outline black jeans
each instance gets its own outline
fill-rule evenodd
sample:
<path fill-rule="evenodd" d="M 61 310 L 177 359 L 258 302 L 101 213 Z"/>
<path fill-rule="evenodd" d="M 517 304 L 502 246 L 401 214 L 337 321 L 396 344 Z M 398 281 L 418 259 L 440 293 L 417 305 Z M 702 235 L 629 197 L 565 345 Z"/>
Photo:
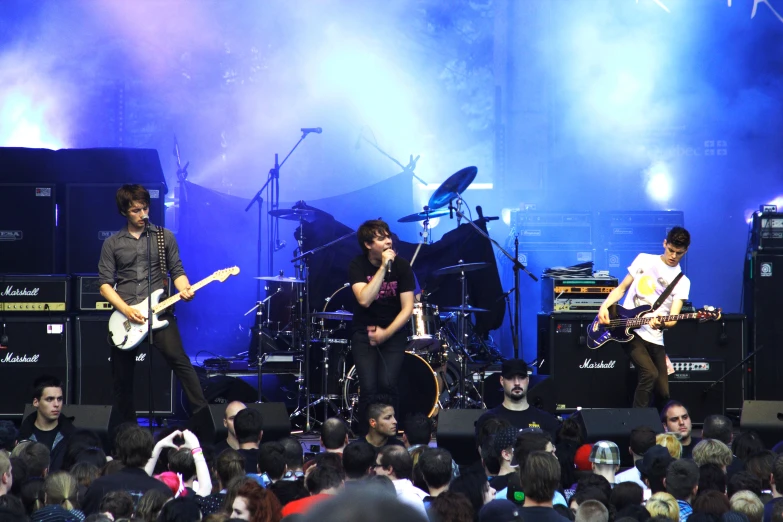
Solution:
<path fill-rule="evenodd" d="M 190 402 L 192 415 L 208 405 L 206 400 L 198 377 L 183 347 L 176 320 L 172 314 L 163 314 L 160 319 L 170 321 L 166 328 L 152 332 L 155 346 L 160 352 L 179 380 Z M 136 421 L 136 411 L 134 403 L 134 377 L 136 361 L 138 350 L 121 350 L 113 347 L 111 351 L 114 404 L 116 412 L 111 415 L 119 422 Z M 151 353 L 148 353 L 148 361 L 152 362 Z"/>
<path fill-rule="evenodd" d="M 645 408 L 650 406 L 652 393 L 654 389 L 659 402 L 663 403 L 669 399 L 669 389 L 665 350 L 664 346 L 648 342 L 636 334 L 632 340 L 625 345 L 625 349 L 638 371 L 638 383 L 635 391 L 633 403 L 633 408 Z"/>
<path fill-rule="evenodd" d="M 397 413 L 399 394 L 397 384 L 404 359 L 407 342 L 407 334 L 402 328 L 380 346 L 370 346 L 367 331 L 357 331 L 353 333 L 351 349 L 359 380 L 359 414 L 360 432 L 366 432 L 366 407 L 382 396 L 388 396 Z"/>

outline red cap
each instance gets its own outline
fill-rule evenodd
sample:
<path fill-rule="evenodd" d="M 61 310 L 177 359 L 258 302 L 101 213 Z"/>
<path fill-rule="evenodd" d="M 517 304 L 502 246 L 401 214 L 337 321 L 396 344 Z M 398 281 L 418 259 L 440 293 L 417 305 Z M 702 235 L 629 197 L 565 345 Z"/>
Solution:
<path fill-rule="evenodd" d="M 575 466 L 577 470 L 586 471 L 592 470 L 592 463 L 588 460 L 592 449 L 592 444 L 585 444 L 577 449 L 574 459 Z"/>

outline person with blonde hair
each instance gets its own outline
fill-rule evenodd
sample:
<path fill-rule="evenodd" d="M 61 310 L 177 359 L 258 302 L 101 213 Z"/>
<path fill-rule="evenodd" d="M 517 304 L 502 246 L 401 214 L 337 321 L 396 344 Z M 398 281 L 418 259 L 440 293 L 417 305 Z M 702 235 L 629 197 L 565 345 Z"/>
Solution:
<path fill-rule="evenodd" d="M 704 439 L 697 443 L 693 449 L 692 458 L 699 467 L 705 464 L 716 464 L 722 468 L 725 473 L 727 467 L 731 464 L 733 457 L 731 450 L 727 445 L 720 441 L 713 439 Z"/>
<path fill-rule="evenodd" d="M 8 455 L 5 451 L 0 451 L 0 497 L 10 492 L 13 484 L 12 467 L 10 459 Z"/>
<path fill-rule="evenodd" d="M 31 521 L 37 521 L 58 518 L 63 519 L 67 518 L 71 519 L 84 520 L 85 516 L 78 508 L 77 494 L 78 486 L 78 482 L 76 478 L 69 473 L 64 471 L 58 471 L 48 475 L 44 481 L 43 489 L 44 493 L 44 507 L 34 512 L 31 516 Z"/>
<path fill-rule="evenodd" d="M 671 494 L 663 492 L 659 492 L 652 495 L 650 499 L 646 503 L 645 507 L 652 517 L 662 516 L 675 521 L 679 521 L 679 507 L 677 501 Z"/>
<path fill-rule="evenodd" d="M 657 435 L 656 436 L 656 444 L 665 447 L 673 458 L 678 459 L 682 457 L 682 444 L 673 433 L 662 433 Z"/>
<path fill-rule="evenodd" d="M 764 505 L 756 494 L 747 490 L 742 490 L 735 493 L 730 499 L 730 503 L 731 511 L 733 511 L 745 514 L 750 522 L 762 522 L 764 511 Z"/>

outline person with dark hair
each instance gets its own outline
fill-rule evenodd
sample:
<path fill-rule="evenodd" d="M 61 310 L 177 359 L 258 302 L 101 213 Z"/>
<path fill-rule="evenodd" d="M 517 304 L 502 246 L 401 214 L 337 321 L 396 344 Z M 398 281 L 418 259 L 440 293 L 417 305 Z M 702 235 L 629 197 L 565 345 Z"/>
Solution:
<path fill-rule="evenodd" d="M 267 488 L 270 491 L 277 497 L 282 507 L 284 507 L 294 501 L 308 497 L 309 493 L 303 482 L 299 480 L 292 481 L 286 480 L 281 480 L 270 484 Z"/>
<path fill-rule="evenodd" d="M 174 472 L 176 479 L 175 494 L 181 484 L 192 494 L 203 496 L 211 494 L 212 486 L 210 470 L 197 436 L 189 430 L 180 431 L 176 428 L 155 444 L 152 454 L 145 467 L 145 471 L 156 478 L 160 479 L 161 475 L 166 476 L 168 472 Z M 158 460 L 165 449 L 169 454 L 164 454 L 167 462 L 166 467 L 155 475 Z M 192 489 L 195 480 L 198 480 L 198 492 Z"/>
<path fill-rule="evenodd" d="M 449 489 L 449 484 L 452 479 L 452 463 L 451 454 L 446 450 L 442 448 L 433 448 L 425 447 L 419 457 L 417 464 L 428 490 L 429 494 L 425 499 L 425 505 L 431 498 L 436 497 Z"/>
<path fill-rule="evenodd" d="M 237 413 L 234 420 L 234 427 L 239 445 L 237 451 L 245 457 L 245 468 L 247 473 L 252 474 L 257 473 L 258 448 L 263 435 L 263 418 L 261 413 L 257 410 L 250 408 L 246 408 Z"/>
<path fill-rule="evenodd" d="M 732 423 L 730 419 L 723 415 L 714 414 L 706 416 L 702 428 L 702 437 L 705 439 L 713 439 L 718 440 L 730 447 L 733 438 Z"/>
<path fill-rule="evenodd" d="M 149 431 L 135 424 L 130 424 L 118 430 L 115 445 L 117 459 L 124 467 L 117 472 L 103 476 L 93 481 L 85 494 L 83 505 L 83 512 L 88 515 L 97 512 L 101 500 L 105 494 L 111 491 L 127 491 L 134 499 L 139 499 L 147 490 L 154 489 L 169 492 L 169 488 L 164 483 L 149 476 L 145 471 L 145 466 L 151 458 L 153 450 L 153 438 Z"/>
<path fill-rule="evenodd" d="M 725 513 L 731 510 L 729 501 L 725 494 L 714 490 L 709 490 L 698 494 L 693 502 L 693 513 L 704 513 L 710 515 L 716 519 L 718 519 Z"/>
<path fill-rule="evenodd" d="M 609 326 L 611 317 L 610 308 L 625 295 L 622 308 L 631 309 L 646 305 L 652 307 L 665 290 L 682 272 L 680 264 L 690 245 L 690 234 L 682 227 L 676 226 L 671 229 L 663 243 L 663 253 L 659 255 L 647 254 L 639 254 L 628 268 L 628 272 L 620 284 L 612 290 L 600 307 L 598 315 L 599 323 Z M 675 326 L 677 321 L 662 323 L 656 316 L 676 315 L 680 313 L 684 301 L 688 299 L 691 283 L 687 276 L 683 276 L 677 282 L 671 292 L 660 306 L 647 316 L 655 316 L 650 322 L 634 330 L 634 338 L 623 345 L 638 371 L 638 381 L 633 400 L 633 407 L 647 408 L 651 403 L 653 389 L 657 394 L 661 402 L 669 400 L 669 387 L 663 336 L 663 330 Z"/>
<path fill-rule="evenodd" d="M 8 452 L 12 451 L 16 444 L 18 439 L 18 431 L 13 421 L 7 420 L 0 420 L 0 450 L 4 450 Z"/>
<path fill-rule="evenodd" d="M 691 504 L 698 490 L 699 476 L 699 470 L 696 464 L 692 460 L 684 459 L 677 459 L 669 465 L 666 474 L 665 483 L 666 491 L 672 495 L 677 501 L 680 511 L 680 522 L 685 522 L 693 511 Z"/>
<path fill-rule="evenodd" d="M 721 466 L 713 463 L 699 465 L 699 477 L 698 490 L 700 493 L 711 490 L 718 491 L 725 495 L 726 493 L 727 480 L 726 475 Z"/>
<path fill-rule="evenodd" d="M 237 492 L 231 508 L 231 518 L 236 518 L 252 522 L 279 522 L 282 517 L 280 504 L 278 500 L 272 492 L 263 488 L 257 483 L 253 481 L 245 481 L 239 488 Z"/>
<path fill-rule="evenodd" d="M 370 220 L 363 223 L 357 231 L 357 240 L 363 252 L 351 261 L 348 271 L 349 281 L 357 302 L 353 313 L 351 347 L 360 384 L 359 407 L 360 426 L 365 428 L 364 417 L 365 408 L 377 399 L 378 393 L 390 396 L 390 404 L 396 408 L 398 400 L 397 382 L 404 358 L 407 341 L 407 335 L 404 328 L 413 311 L 415 279 L 409 262 L 395 254 L 389 225 L 381 220 Z"/>
<path fill-rule="evenodd" d="M 157 522 L 198 522 L 202 517 L 199 507 L 193 498 L 185 497 L 178 497 L 166 502 L 160 511 Z"/>
<path fill-rule="evenodd" d="M 228 448 L 220 453 L 215 462 L 215 471 L 217 475 L 219 484 L 219 491 L 205 496 L 196 496 L 195 500 L 199 505 L 201 511 L 204 516 L 221 511 L 226 498 L 228 485 L 233 479 L 240 478 L 245 476 L 245 459 L 238 451 Z"/>
<path fill-rule="evenodd" d="M 575 496 L 587 490 L 597 490 L 601 492 L 601 497 L 588 497 L 587 499 L 601 500 L 607 507 L 610 506 L 610 501 L 612 490 L 612 485 L 605 477 L 593 473 L 582 476 L 578 481 L 575 490 Z"/>
<path fill-rule="evenodd" d="M 311 496 L 289 502 L 282 510 L 282 515 L 285 517 L 292 514 L 300 514 L 307 513 L 315 505 L 326 500 L 339 493 L 344 487 L 345 476 L 343 471 L 334 466 L 328 465 L 318 465 L 311 471 L 309 471 L 305 481 L 305 485 Z"/>
<path fill-rule="evenodd" d="M 529 404 L 527 398 L 527 394 L 530 381 L 529 376 L 530 369 L 522 359 L 509 359 L 502 363 L 500 383 L 504 391 L 504 398 L 503 403 L 496 407 L 488 410 L 476 421 L 477 432 L 485 421 L 492 416 L 498 416 L 507 420 L 515 427 L 519 429 L 536 428 L 546 431 L 549 435 L 551 440 L 555 440 L 559 424 L 557 418 L 552 415 Z"/>
<path fill-rule="evenodd" d="M 620 511 L 628 506 L 635 505 L 642 505 L 644 501 L 644 489 L 636 483 L 631 481 L 627 481 L 616 485 L 612 490 L 609 500 L 610 504 L 614 506 L 616 511 Z"/>
<path fill-rule="evenodd" d="M 108 492 L 102 497 L 98 508 L 98 512 L 103 513 L 109 513 L 114 521 L 120 518 L 129 518 L 133 515 L 134 507 L 134 500 L 127 491 L 116 490 Z"/>
<path fill-rule="evenodd" d="M 79 459 L 79 457 L 95 465 L 99 468 L 106 464 L 106 456 L 103 442 L 100 436 L 92 430 L 82 429 L 75 429 L 68 438 L 65 449 L 62 465 L 62 469 L 68 471 Z M 99 460 L 102 453 L 104 460 Z"/>
<path fill-rule="evenodd" d="M 492 475 L 489 482 L 492 487 L 498 492 L 507 488 L 510 478 L 514 475 L 515 469 L 512 464 L 514 453 L 514 446 L 518 430 L 513 427 L 508 427 L 498 431 L 492 436 L 486 439 L 481 451 L 482 459 L 486 471 Z"/>
<path fill-rule="evenodd" d="M 122 229 L 104 241 L 98 265 L 100 293 L 112 306 L 132 323 L 143 324 L 147 321 L 147 309 L 142 304 L 147 298 L 149 291 L 168 290 L 167 278 L 169 274 L 181 300 L 189 301 L 193 299 L 194 293 L 181 262 L 176 237 L 168 230 L 149 222 L 150 194 L 143 186 L 126 184 L 120 187 L 115 195 L 119 213 L 126 218 L 127 223 Z M 178 378 L 188 398 L 193 417 L 208 406 L 198 377 L 183 347 L 175 316 L 169 311 L 162 311 L 158 317 L 158 321 L 168 321 L 168 326 L 154 331 L 154 344 Z M 124 349 L 121 344 L 111 348 L 114 403 L 111 425 L 136 420 L 133 392 L 134 376 L 137 350 Z M 147 239 L 144 232 L 152 234 L 149 274 L 147 264 Z M 148 288 L 148 277 L 153 288 Z"/>
<path fill-rule="evenodd" d="M 215 444 L 215 454 L 219 454 L 223 451 L 230 448 L 235 450 L 239 448 L 239 445 L 234 427 L 234 421 L 237 413 L 247 407 L 242 401 L 232 401 L 227 404 L 223 418 L 223 425 L 226 429 L 227 433 L 226 439 Z"/>
<path fill-rule="evenodd" d="M 520 510 L 520 514 L 525 522 L 562 522 L 568 519 L 560 515 L 554 510 L 552 501 L 555 492 L 560 482 L 560 467 L 554 455 L 545 451 L 534 451 L 528 455 L 524 467 L 520 467 L 521 484 L 524 491 L 524 505 Z"/>
<path fill-rule="evenodd" d="M 427 445 L 431 442 L 433 428 L 431 419 L 422 413 L 415 413 L 407 416 L 403 425 L 404 433 L 402 438 L 402 442 L 409 451 L 423 445 Z"/>
<path fill-rule="evenodd" d="M 376 451 L 372 446 L 361 441 L 356 441 L 347 445 L 343 452 L 342 460 L 347 482 L 355 481 L 363 478 L 369 476 L 374 469 L 376 461 Z"/>
<path fill-rule="evenodd" d="M 748 457 L 745 462 L 745 470 L 759 477 L 762 481 L 762 492 L 771 493 L 771 478 L 774 467 L 774 463 L 778 455 L 769 450 L 764 450 Z"/>
<path fill-rule="evenodd" d="M 43 443 L 33 442 L 24 447 L 19 456 L 25 462 L 27 470 L 27 475 L 28 479 L 33 478 L 44 479 L 49 472 L 50 464 L 50 451 Z"/>
<path fill-rule="evenodd" d="M 727 495 L 729 498 L 735 493 L 742 490 L 748 490 L 760 497 L 762 494 L 762 482 L 760 478 L 747 471 L 743 470 L 734 474 L 728 479 L 727 488 Z"/>
<path fill-rule="evenodd" d="M 473 469 L 469 469 L 453 480 L 449 486 L 449 491 L 453 493 L 460 493 L 466 496 L 473 507 L 473 511 L 477 516 L 482 507 L 489 502 L 494 499 L 496 492 L 487 481 L 485 475 L 478 470 Z"/>
<path fill-rule="evenodd" d="M 366 414 L 368 426 L 367 433 L 363 440 L 375 448 L 379 448 L 389 445 L 393 445 L 404 447 L 404 443 L 396 437 L 397 431 L 397 422 L 394 407 L 386 402 L 371 402 L 366 408 Z"/>
<path fill-rule="evenodd" d="M 145 522 L 156 522 L 161 509 L 167 501 L 173 497 L 170 491 L 168 494 L 157 490 L 149 490 L 140 498 L 136 505 L 133 518 Z"/>
<path fill-rule="evenodd" d="M 628 450 L 633 459 L 634 466 L 627 470 L 616 475 L 616 483 L 621 483 L 631 481 L 646 489 L 647 487 L 641 479 L 640 473 L 638 469 L 635 465 L 637 462 L 641 461 L 646 451 L 656 445 L 656 433 L 649 426 L 638 426 L 631 430 Z"/>
<path fill-rule="evenodd" d="M 464 494 L 450 491 L 446 491 L 432 500 L 429 510 L 432 516 L 432 520 L 454 522 L 473 522 L 478 519 L 472 503 Z"/>
<path fill-rule="evenodd" d="M 34 381 L 32 396 L 32 404 L 36 411 L 25 417 L 20 426 L 18 438 L 35 441 L 43 444 L 50 452 L 50 461 L 46 467 L 52 472 L 61 470 L 68 439 L 75 430 L 70 419 L 61 415 L 63 403 L 63 386 L 60 380 L 52 376 L 42 376 Z"/>
<path fill-rule="evenodd" d="M 539 451 L 547 452 L 554 455 L 555 448 L 550 439 L 548 433 L 541 430 L 528 430 L 520 432 L 517 437 L 514 446 L 514 459 L 518 466 L 517 471 L 509 476 L 507 489 L 497 491 L 496 498 L 501 499 L 508 499 L 520 505 L 524 503 L 525 493 L 522 485 L 521 474 L 528 457 L 532 452 Z M 553 504 L 557 504 L 567 506 L 565 498 L 559 491 L 555 491 L 552 500 Z"/>
<path fill-rule="evenodd" d="M 272 483 L 281 480 L 287 470 L 285 462 L 285 448 L 278 442 L 267 442 L 260 445 L 258 450 L 257 471 L 260 474 L 266 474 Z"/>
<path fill-rule="evenodd" d="M 643 459 L 636 462 L 635 467 L 640 471 L 640 478 L 653 495 L 659 492 L 665 492 L 664 480 L 669 466 L 675 460 L 664 446 L 656 445 L 646 451 Z"/>
<path fill-rule="evenodd" d="M 348 430 L 346 424 L 340 418 L 335 417 L 327 419 L 322 426 L 320 441 L 326 452 L 342 453 L 348 442 Z"/>
<path fill-rule="evenodd" d="M 770 522 L 772 516 L 772 512 L 776 505 L 783 505 L 783 455 L 778 455 L 773 462 L 772 469 L 770 476 L 770 482 L 772 495 L 772 499 L 765 504 L 764 509 L 764 522 Z M 745 472 L 735 474 L 731 481 L 738 476 Z M 761 491 L 755 493 L 759 496 Z M 751 489 L 749 488 L 741 488 L 744 489 Z"/>
<path fill-rule="evenodd" d="M 492 440 L 496 433 L 506 430 L 513 432 L 515 438 L 519 430 L 513 427 L 509 421 L 497 416 L 489 416 L 481 426 L 476 426 L 476 447 L 484 470 L 488 477 L 493 477 L 497 475 L 500 469 L 500 465 L 499 456 L 494 455 L 494 452 L 490 451 L 492 447 Z"/>
<path fill-rule="evenodd" d="M 346 491 L 346 493 L 327 500 L 319 504 L 300 520 L 304 522 L 345 522 L 371 520 L 375 522 L 427 522 L 428 518 L 413 508 L 402 503 L 379 488 L 362 487 Z M 384 476 L 377 479 L 389 481 Z"/>
<path fill-rule="evenodd" d="M 675 434 L 680 442 L 682 447 L 681 458 L 688 459 L 692 458 L 692 452 L 695 447 L 702 439 L 692 436 L 692 421 L 688 411 L 682 403 L 673 399 L 667 403 L 661 410 L 661 420 L 664 430 Z"/>
<path fill-rule="evenodd" d="M 277 441 L 285 447 L 285 462 L 287 467 L 287 471 L 282 480 L 296 480 L 304 478 L 303 466 L 304 462 L 303 449 L 299 440 L 294 437 L 288 436 Z"/>
<path fill-rule="evenodd" d="M 762 441 L 760 435 L 756 432 L 751 430 L 740 433 L 737 437 L 734 438 L 731 446 L 732 452 L 735 456 L 744 462 L 750 456 L 765 450 L 767 449 Z"/>
<path fill-rule="evenodd" d="M 21 486 L 28 478 L 28 473 L 27 464 L 19 457 L 11 456 L 9 460 L 10 462 L 10 479 L 8 480 L 10 493 L 18 497 L 20 496 L 20 490 Z"/>
<path fill-rule="evenodd" d="M 594 500 L 589 500 L 580 504 L 575 515 L 575 522 L 609 522 L 609 512 L 606 506 L 601 502 Z"/>
<path fill-rule="evenodd" d="M 427 496 L 425 492 L 415 487 L 411 481 L 413 462 L 412 458 L 404 446 L 384 446 L 378 453 L 376 459 L 375 473 L 378 475 L 384 475 L 389 477 L 394 484 L 397 494 L 398 499 L 404 503 L 408 504 L 426 514 L 423 499 Z"/>

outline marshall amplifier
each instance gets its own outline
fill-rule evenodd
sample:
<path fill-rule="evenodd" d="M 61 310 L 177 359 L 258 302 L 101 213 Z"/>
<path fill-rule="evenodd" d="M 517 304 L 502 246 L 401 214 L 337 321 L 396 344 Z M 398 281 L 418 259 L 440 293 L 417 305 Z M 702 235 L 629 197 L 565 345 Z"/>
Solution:
<path fill-rule="evenodd" d="M 76 342 L 75 346 L 76 360 L 76 370 L 74 378 L 74 403 L 79 404 L 109 405 L 113 404 L 113 386 L 111 356 L 112 351 L 107 339 L 109 315 L 79 316 L 75 318 Z M 137 357 L 134 375 L 134 398 L 137 414 L 142 415 L 148 414 L 150 385 L 149 376 L 149 365 L 152 364 L 152 391 L 153 411 L 156 415 L 170 415 L 174 413 L 174 395 L 175 378 L 168 364 L 157 349 L 153 350 L 150 358 L 148 342 L 144 342 L 133 351 Z"/>
<path fill-rule="evenodd" d="M 631 406 L 637 378 L 636 372 L 631 371 L 628 357 L 625 352 L 622 343 L 610 342 L 595 350 L 588 349 L 586 345 L 586 329 L 595 317 L 593 314 L 538 314 L 538 359 L 539 373 L 548 373 L 553 381 L 554 399 L 557 412 L 572 412 L 580 408 L 623 408 Z"/>
<path fill-rule="evenodd" d="M 563 245 L 576 245 L 592 243 L 592 213 L 588 212 L 570 213 L 529 211 L 513 211 L 511 215 L 511 223 L 514 230 L 518 235 L 520 244 Z"/>
<path fill-rule="evenodd" d="M 70 300 L 69 277 L 60 275 L 43 275 L 13 276 L 0 276 L 0 312 L 11 313 L 65 312 L 69 310 Z"/>
<path fill-rule="evenodd" d="M 751 243 L 754 250 L 761 252 L 762 251 L 771 253 L 775 252 L 779 254 L 783 253 L 783 213 L 760 213 L 758 212 L 753 214 L 752 231 Z"/>
<path fill-rule="evenodd" d="M 671 229 L 675 226 L 684 226 L 684 213 L 680 211 L 611 211 L 599 213 L 597 220 L 598 234 L 601 238 L 603 243 L 608 246 L 627 245 L 659 245 L 662 253 L 663 250 L 662 243 Z"/>
<path fill-rule="evenodd" d="M 9 416 L 22 417 L 26 404 L 32 401 L 32 388 L 35 380 L 44 375 L 54 376 L 61 380 L 64 386 L 63 392 L 65 404 L 70 402 L 71 325 L 70 318 L 66 316 L 38 317 L 5 317 L 0 318 L 0 370 L 5 377 L 6 383 L 0 396 L 0 416 Z"/>
<path fill-rule="evenodd" d="M 74 286 L 73 284 L 75 309 L 79 311 L 110 311 L 114 309 L 112 305 L 101 295 L 100 290 L 99 278 L 97 274 L 74 274 Z"/>
<path fill-rule="evenodd" d="M 57 225 L 56 220 L 56 192 L 54 183 L 23 184 L 3 183 L 0 187 L 0 274 L 30 274 L 53 273 L 57 271 L 55 246 Z M 25 173 L 17 173 L 21 177 Z"/>

